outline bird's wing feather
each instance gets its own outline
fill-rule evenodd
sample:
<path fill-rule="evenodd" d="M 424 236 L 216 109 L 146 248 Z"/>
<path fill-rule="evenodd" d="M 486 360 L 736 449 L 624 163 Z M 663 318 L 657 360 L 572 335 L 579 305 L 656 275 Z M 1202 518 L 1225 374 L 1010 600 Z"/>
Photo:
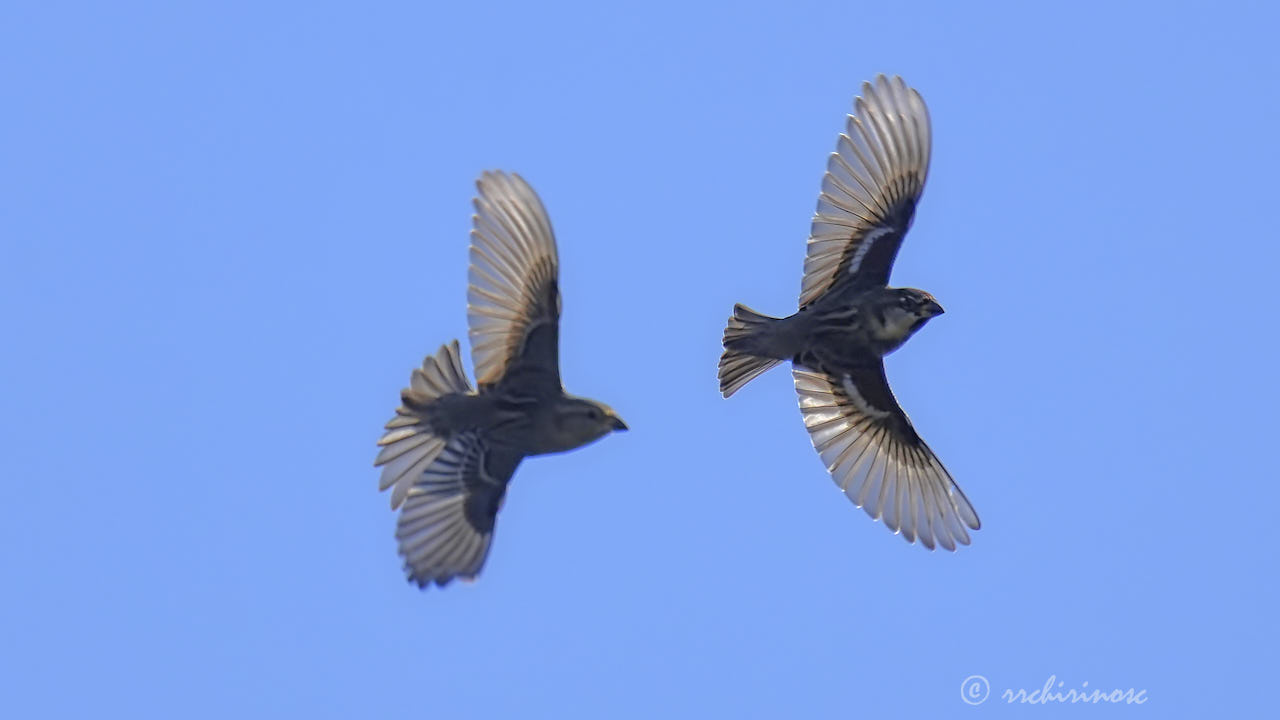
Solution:
<path fill-rule="evenodd" d="M 409 490 L 398 524 L 396 535 L 409 579 L 423 588 L 434 582 L 442 587 L 455 577 L 472 578 L 480 571 L 491 545 L 496 517 L 508 483 L 522 456 L 497 448 L 491 448 L 475 430 L 454 435 Z"/>
<path fill-rule="evenodd" d="M 981 526 L 975 512 L 944 466 L 916 432 L 889 389 L 882 362 L 876 361 L 837 376 L 795 368 L 793 372 L 803 418 L 814 445 L 835 481 L 850 500 L 910 542 L 918 540 L 931 550 L 938 544 L 949 550 L 971 542 L 966 528 L 977 530 Z"/>
<path fill-rule="evenodd" d="M 478 386 L 490 386 L 501 382 L 519 385 L 524 392 L 557 393 L 561 390 L 558 363 L 558 333 L 560 306 L 557 248 L 548 215 L 533 189 L 518 175 L 486 171 L 477 183 L 479 194 L 475 200 L 469 274 L 468 303 L 469 334 Z"/>
<path fill-rule="evenodd" d="M 874 84 L 864 83 L 861 96 L 855 100 L 855 114 L 848 116 L 846 132 L 840 135 L 836 151 L 830 156 L 808 242 L 800 305 L 805 307 L 827 292 L 886 285 L 896 254 L 909 227 L 927 176 L 931 149 L 931 130 L 926 106 L 918 92 L 908 87 L 900 77 L 889 79 L 881 74 Z"/>

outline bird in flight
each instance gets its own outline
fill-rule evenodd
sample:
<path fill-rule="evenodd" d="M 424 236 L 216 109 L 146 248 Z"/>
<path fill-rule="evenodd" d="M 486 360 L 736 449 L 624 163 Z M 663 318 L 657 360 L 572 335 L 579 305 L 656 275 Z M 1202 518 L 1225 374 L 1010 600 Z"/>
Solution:
<path fill-rule="evenodd" d="M 930 160 L 930 121 L 922 97 L 899 77 L 880 76 L 873 83 L 865 83 L 828 163 L 808 242 L 798 312 L 786 318 L 773 318 L 737 304 L 723 336 L 724 352 L 719 363 L 720 389 L 726 398 L 779 362 L 790 360 L 802 415 L 814 445 L 835 482 L 855 504 L 910 542 L 952 550 L 970 543 L 969 531 L 981 527 L 976 513 L 946 469 L 917 432 L 889 388 L 882 360 L 944 309 L 929 293 L 917 289 L 888 287 L 889 274 L 924 187 Z"/>
<path fill-rule="evenodd" d="M 561 300 L 558 285 L 558 254 L 548 214 L 532 188 L 518 175 L 486 171 L 479 180 L 471 237 L 468 298 L 468 324 L 477 389 L 473 390 L 463 368 L 456 339 L 414 369 L 395 415 L 387 424 L 374 465 L 382 467 L 380 490 L 391 488 L 391 507 L 401 508 L 396 535 L 409 580 L 424 588 L 433 582 L 442 587 L 456 577 L 473 579 L 482 568 L 492 543 L 496 517 L 515 469 L 526 456 L 569 451 L 627 427 L 613 410 L 601 403 L 565 393 L 559 373 L 558 341 Z"/>

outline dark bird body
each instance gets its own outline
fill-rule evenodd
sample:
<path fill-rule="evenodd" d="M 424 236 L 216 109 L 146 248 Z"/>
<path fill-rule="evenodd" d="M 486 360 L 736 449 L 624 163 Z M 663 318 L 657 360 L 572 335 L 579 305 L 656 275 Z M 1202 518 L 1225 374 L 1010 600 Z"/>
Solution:
<path fill-rule="evenodd" d="M 869 289 L 857 293 L 847 299 L 828 296 L 786 318 L 770 318 L 740 305 L 735 307 L 735 320 L 747 332 L 726 334 L 725 349 L 777 360 L 790 360 L 796 364 L 830 374 L 839 374 L 874 363 L 898 348 L 931 317 L 944 311 L 930 296 L 921 291 L 906 289 Z"/>
<path fill-rule="evenodd" d="M 566 394 L 560 381 L 558 354 L 560 302 L 557 251 L 548 216 L 536 194 L 519 176 L 486 172 L 478 183 L 468 293 L 470 335 L 478 388 L 473 390 L 463 370 L 457 340 L 445 346 L 414 370 L 395 417 L 387 424 L 375 465 L 382 465 L 381 489 L 392 488 L 392 508 L 403 506 L 396 534 L 409 579 L 423 587 L 476 576 L 488 555 L 498 511 L 514 471 L 525 457 L 572 450 L 626 426 L 611 409 L 600 403 Z"/>
<path fill-rule="evenodd" d="M 782 361 L 791 361 L 802 414 L 815 446 L 836 482 L 855 503 L 913 543 L 917 538 L 931 550 L 937 543 L 948 549 L 970 542 L 967 530 L 981 525 L 966 498 L 915 429 L 889 388 L 882 360 L 944 309 L 930 294 L 917 289 L 888 287 L 891 266 L 910 226 L 927 174 L 930 152 L 929 119 L 922 98 L 898 78 L 879 77 L 875 85 L 867 84 L 830 159 L 809 241 L 799 311 L 785 318 L 772 318 L 737 304 L 724 334 L 719 373 L 721 391 L 727 398 L 755 377 Z"/>

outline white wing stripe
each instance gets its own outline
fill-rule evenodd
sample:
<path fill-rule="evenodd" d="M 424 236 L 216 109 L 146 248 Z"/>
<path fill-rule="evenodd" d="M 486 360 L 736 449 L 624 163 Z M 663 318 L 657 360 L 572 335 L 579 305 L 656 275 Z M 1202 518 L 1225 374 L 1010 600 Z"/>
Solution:
<path fill-rule="evenodd" d="M 892 414 L 891 411 L 881 410 L 870 405 L 864 398 L 855 383 L 853 383 L 850 375 L 847 374 L 842 377 L 842 387 L 845 391 L 860 413 L 875 419 L 883 419 L 888 417 Z"/>

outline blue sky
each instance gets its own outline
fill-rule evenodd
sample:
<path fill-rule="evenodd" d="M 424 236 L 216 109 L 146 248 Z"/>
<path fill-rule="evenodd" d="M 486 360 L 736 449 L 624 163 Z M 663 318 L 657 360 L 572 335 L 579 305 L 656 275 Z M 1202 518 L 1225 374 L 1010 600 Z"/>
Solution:
<path fill-rule="evenodd" d="M 0 471 L 0 713 L 8 717 L 856 717 L 1090 713 L 1079 706 L 1011 710 L 997 697 L 1003 689 L 1039 689 L 1052 674 L 1067 687 L 1145 688 L 1149 702 L 1113 713 L 1166 717 L 1268 713 L 1277 653 L 1275 405 L 1275 200 L 1280 100 L 1273 11 L 1260 5 L 772 3 L 731 9 L 662 2 L 624 6 L 189 3 L 17 4 L 0 9 L 0 371 Z M 935 133 L 930 181 L 892 280 L 931 291 L 949 310 L 886 362 L 895 393 L 977 508 L 985 527 L 956 555 L 905 545 L 845 500 L 824 472 L 801 423 L 788 372 L 776 369 L 727 402 L 715 385 L 720 332 L 735 300 L 778 315 L 795 309 L 806 236 L 823 168 L 860 84 L 880 72 L 902 74 L 928 101 Z M 518 470 L 480 581 L 423 594 L 402 579 L 387 496 L 378 492 L 374 442 L 414 364 L 464 331 L 467 245 L 474 177 L 490 167 L 522 172 L 550 208 L 561 252 L 563 378 L 569 391 L 609 402 L 633 429 L 572 454 L 529 460 Z M 988 678 L 993 697 L 975 709 L 960 700 L 960 683 L 971 674 Z"/>

